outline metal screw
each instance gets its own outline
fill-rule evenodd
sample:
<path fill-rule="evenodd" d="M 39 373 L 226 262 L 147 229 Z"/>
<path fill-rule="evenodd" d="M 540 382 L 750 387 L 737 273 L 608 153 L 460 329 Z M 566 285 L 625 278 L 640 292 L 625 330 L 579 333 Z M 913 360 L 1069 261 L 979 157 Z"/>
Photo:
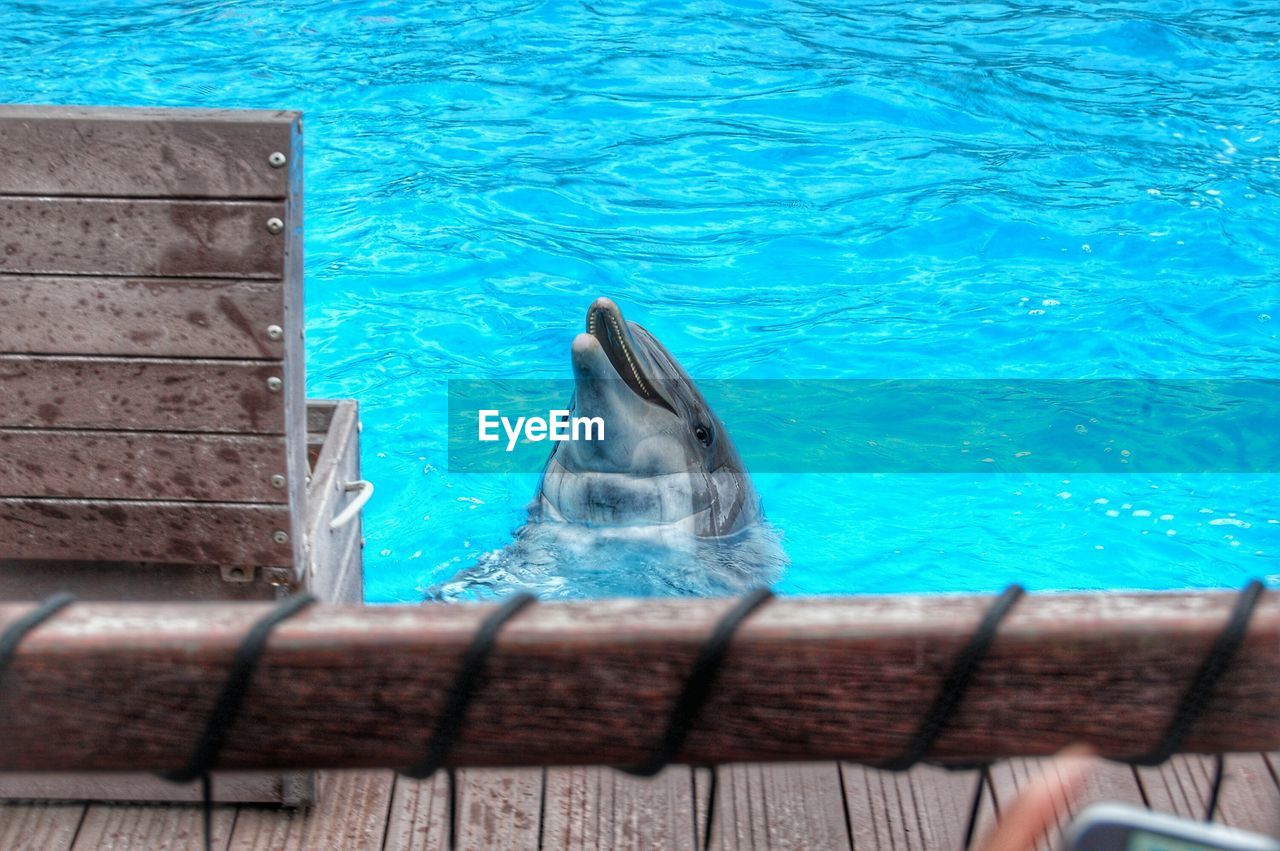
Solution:
<path fill-rule="evenodd" d="M 268 158 L 268 162 L 272 168 L 279 168 L 284 166 L 287 162 L 287 158 L 285 154 L 277 151 L 270 154 Z"/>
<path fill-rule="evenodd" d="M 282 530 L 276 530 L 272 536 L 275 543 L 283 545 L 289 543 L 289 534 Z"/>
<path fill-rule="evenodd" d="M 279 392 L 283 386 L 283 382 L 281 378 L 274 376 L 267 378 L 266 383 L 267 389 L 272 392 Z"/>
<path fill-rule="evenodd" d="M 272 324 L 265 330 L 268 338 L 273 341 L 278 341 L 283 338 L 284 332 L 282 328 L 278 325 Z"/>
<path fill-rule="evenodd" d="M 280 218 L 272 217 L 267 221 L 266 226 L 268 231 L 273 234 L 280 234 L 284 228 L 284 223 Z"/>
<path fill-rule="evenodd" d="M 286 483 L 286 479 L 284 475 L 276 474 L 271 477 L 271 484 L 274 488 L 281 489 L 285 487 Z"/>
<path fill-rule="evenodd" d="M 273 568 L 264 568 L 263 573 L 266 582 L 274 586 L 286 586 L 291 584 L 290 571 L 286 568 L 273 567 Z"/>

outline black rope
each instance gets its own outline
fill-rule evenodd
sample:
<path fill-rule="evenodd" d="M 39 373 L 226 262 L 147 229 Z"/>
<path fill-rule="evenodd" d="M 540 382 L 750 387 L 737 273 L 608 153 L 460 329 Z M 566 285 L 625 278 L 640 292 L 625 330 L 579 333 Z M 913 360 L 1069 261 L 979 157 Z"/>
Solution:
<path fill-rule="evenodd" d="M 186 765 L 182 769 L 160 774 L 163 778 L 176 783 L 185 783 L 199 778 L 201 785 L 202 821 L 205 851 L 212 851 L 212 778 L 209 773 L 216 765 L 227 735 L 238 716 L 247 690 L 273 629 L 280 623 L 298 613 L 317 600 L 312 594 L 305 592 L 281 601 L 274 609 L 251 627 L 235 653 L 222 689 L 206 721 L 205 727 Z"/>
<path fill-rule="evenodd" d="M 511 597 L 484 619 L 472 637 L 425 748 L 423 758 L 414 766 L 399 773 L 414 779 L 423 779 L 434 775 L 445 763 L 466 718 L 467 711 L 496 640 L 503 626 L 522 610 L 537 600 L 532 594 L 521 592 Z M 448 810 L 448 848 L 452 851 L 457 848 L 457 783 L 455 771 L 449 766 L 446 771 Z"/>
<path fill-rule="evenodd" d="M 284 600 L 251 627 L 235 653 L 226 679 L 189 760 L 183 768 L 162 774 L 164 778 L 174 782 L 185 783 L 197 779 L 215 768 L 228 732 L 238 717 L 244 697 L 272 630 L 280 623 L 315 602 L 315 597 L 307 592 Z"/>
<path fill-rule="evenodd" d="M 71 593 L 62 592 L 49 597 L 7 626 L 0 635 L 0 679 L 3 677 L 19 646 L 29 633 L 74 601 L 75 597 Z"/>
<path fill-rule="evenodd" d="M 716 801 L 718 793 L 718 766 L 713 765 L 708 766 L 710 778 L 706 818 L 701 847 L 702 851 L 710 851 L 712 842 L 714 818 L 716 813 Z"/>
<path fill-rule="evenodd" d="M 1216 754 L 1214 758 L 1214 770 L 1204 820 L 1210 823 L 1214 821 L 1224 777 L 1225 759 L 1224 754 Z"/>
<path fill-rule="evenodd" d="M 457 822 L 458 796 L 456 772 L 452 766 L 446 768 L 446 776 L 448 800 L 448 848 L 452 851 L 457 848 Z"/>
<path fill-rule="evenodd" d="M 1210 701 L 1218 684 L 1247 635 L 1250 620 L 1264 589 L 1260 580 L 1253 580 L 1241 590 L 1227 623 L 1215 640 L 1213 646 L 1181 699 L 1171 722 L 1156 746 L 1145 755 L 1123 760 L 1135 765 L 1151 766 L 1163 763 L 1176 753 Z"/>
<path fill-rule="evenodd" d="M 931 749 L 960 705 L 980 666 L 990 649 L 1004 618 L 1026 592 L 1020 585 L 1014 584 L 1007 587 L 1001 595 L 989 606 L 965 647 L 960 651 L 940 689 L 911 740 L 901 755 L 875 766 L 884 770 L 901 771 L 911 768 Z M 966 769 L 981 766 L 959 766 Z"/>
<path fill-rule="evenodd" d="M 738 627 L 753 612 L 774 596 L 768 588 L 760 588 L 744 596 L 719 620 L 695 661 L 669 717 L 664 733 L 653 753 L 639 764 L 619 769 L 629 774 L 644 777 L 652 777 L 662 770 L 680 750 L 691 726 L 708 697 Z"/>
<path fill-rule="evenodd" d="M 213 834 L 212 823 L 213 804 L 212 799 L 212 776 L 206 773 L 200 776 L 201 786 L 202 822 L 205 851 L 212 851 L 213 845 L 212 838 Z"/>
<path fill-rule="evenodd" d="M 466 717 L 466 713 L 496 639 L 503 626 L 518 613 L 537 599 L 533 595 L 522 592 L 509 598 L 486 618 L 477 629 L 463 656 L 462 663 L 448 692 L 431 736 L 424 749 L 424 756 L 417 764 L 401 773 L 413 779 L 423 779 L 431 776 L 444 764 Z"/>
<path fill-rule="evenodd" d="M 961 851 L 970 847 L 975 833 L 980 812 L 984 789 L 990 779 L 988 766 L 984 766 L 978 769 L 976 787 L 971 801 L 965 829 L 961 846 Z"/>
<path fill-rule="evenodd" d="M 932 748 L 961 704 L 982 662 L 988 654 L 1004 619 L 1026 592 L 1020 585 L 1014 584 L 1007 587 L 987 609 L 966 645 L 958 654 L 932 703 L 909 743 L 899 756 L 875 766 L 883 770 L 904 771 L 916 765 Z M 961 848 L 969 848 L 975 832 L 984 789 L 989 777 L 989 762 L 973 764 L 947 764 L 949 770 L 977 770 L 977 780 L 971 801 Z"/>

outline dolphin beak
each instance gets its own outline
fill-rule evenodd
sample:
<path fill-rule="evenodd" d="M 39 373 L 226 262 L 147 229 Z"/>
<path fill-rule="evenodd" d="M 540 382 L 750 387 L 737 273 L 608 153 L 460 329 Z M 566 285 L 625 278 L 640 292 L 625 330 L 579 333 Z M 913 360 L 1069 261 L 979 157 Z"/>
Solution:
<path fill-rule="evenodd" d="M 621 311 L 610 298 L 602 297 L 596 299 L 588 310 L 586 320 L 586 333 L 578 335 L 573 344 L 575 374 L 580 375 L 586 369 L 591 377 L 609 377 L 620 381 L 642 400 L 674 411 L 646 374 L 636 349 L 635 340 Z M 608 364 L 609 368 L 602 369 L 601 358 Z M 596 349 L 590 348 L 593 341 Z"/>

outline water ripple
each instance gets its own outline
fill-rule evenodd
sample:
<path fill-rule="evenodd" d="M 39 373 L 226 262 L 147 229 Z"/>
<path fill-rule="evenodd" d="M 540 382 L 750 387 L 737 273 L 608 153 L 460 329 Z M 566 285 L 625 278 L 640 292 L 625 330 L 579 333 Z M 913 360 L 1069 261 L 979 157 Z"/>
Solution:
<path fill-rule="evenodd" d="M 0 1 L 0 99 L 19 102 L 298 108 L 306 111 L 309 380 L 315 396 L 359 395 L 365 415 L 366 472 L 380 483 L 367 531 L 371 597 L 399 599 L 504 541 L 533 485 L 461 479 L 442 472 L 447 378 L 566 375 L 566 349 L 589 297 L 606 292 L 647 325 L 698 375 L 770 377 L 1275 376 L 1280 350 L 1275 225 L 1280 216 L 1280 24 L 1270 2 L 1004 2 L 922 5 L 897 0 L 844 6 L 810 0 L 696 0 L 692 2 L 525 0 L 400 5 L 349 0 L 38 3 Z M 1112 502 L 1160 486 L 1160 513 L 1194 517 L 1207 500 L 1257 517 L 1228 542 L 1206 521 L 1166 530 L 1080 508 L 1060 484 L 851 479 L 817 484 L 783 477 L 760 487 L 793 556 L 788 591 L 983 589 L 1017 578 L 1042 587 L 1095 587 L 1131 581 L 1155 587 L 1233 582 L 1279 553 L 1277 492 L 1272 482 L 1110 482 L 1089 486 Z"/>

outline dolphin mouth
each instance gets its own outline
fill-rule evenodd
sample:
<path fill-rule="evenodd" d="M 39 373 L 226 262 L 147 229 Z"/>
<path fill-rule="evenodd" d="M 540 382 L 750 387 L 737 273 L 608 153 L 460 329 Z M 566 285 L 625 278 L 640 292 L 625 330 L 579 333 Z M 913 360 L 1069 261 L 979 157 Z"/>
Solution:
<path fill-rule="evenodd" d="M 598 341 L 613 368 L 625 385 L 642 400 L 665 408 L 675 414 L 674 408 L 657 390 L 656 383 L 647 376 L 637 357 L 630 332 L 619 308 L 609 299 L 603 297 L 596 300 L 589 309 L 586 318 L 586 333 Z"/>

